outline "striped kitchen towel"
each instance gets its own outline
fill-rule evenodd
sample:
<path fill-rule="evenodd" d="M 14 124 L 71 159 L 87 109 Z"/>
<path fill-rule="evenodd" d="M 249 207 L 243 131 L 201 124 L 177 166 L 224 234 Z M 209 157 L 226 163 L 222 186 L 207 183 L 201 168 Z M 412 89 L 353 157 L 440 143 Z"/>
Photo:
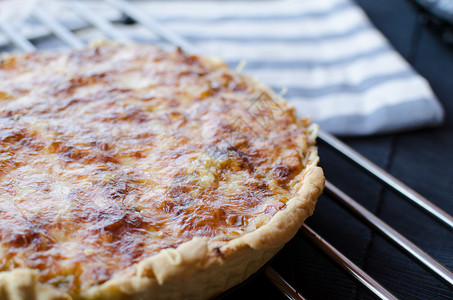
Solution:
<path fill-rule="evenodd" d="M 142 4 L 141 8 L 158 21 L 193 44 L 204 53 L 221 57 L 233 68 L 243 59 L 247 63 L 243 72 L 256 77 L 276 90 L 287 88 L 286 98 L 294 104 L 300 116 L 311 116 L 322 128 L 335 134 L 346 135 L 362 135 L 400 131 L 416 128 L 439 125 L 443 119 L 443 109 L 424 78 L 417 74 L 370 22 L 362 10 L 351 0 L 285 0 L 281 1 L 155 1 Z"/>
<path fill-rule="evenodd" d="M 132 4 L 170 30 L 186 39 L 203 53 L 223 58 L 230 66 L 236 67 L 240 61 L 246 60 L 246 66 L 243 72 L 252 75 L 276 90 L 287 89 L 286 98 L 295 105 L 299 115 L 303 117 L 309 116 L 324 129 L 332 133 L 342 135 L 365 135 L 406 130 L 439 125 L 443 121 L 444 112 L 425 79 L 418 75 L 370 22 L 362 10 L 351 0 L 318 0 L 216 1 L 194 0 L 162 1 L 131 1 Z M 40 0 L 39 5 L 45 7 L 70 28 L 82 28 L 84 20 L 70 7 L 71 1 Z M 137 24 L 120 26 L 121 31 L 137 41 L 162 45 L 163 40 Z M 83 1 L 100 15 L 112 20 L 121 18 L 120 13 L 104 2 L 92 1 Z M 29 37 L 37 37 L 45 35 L 47 29 L 32 19 L 22 28 L 22 32 Z M 62 44 L 54 39 L 46 39 L 37 42 L 39 49 L 54 48 Z M 86 30 L 77 33 L 86 40 L 102 37 L 99 32 Z M 27 0 L 36 5 L 37 0 Z M 0 44 L 5 43 L 0 35 Z"/>

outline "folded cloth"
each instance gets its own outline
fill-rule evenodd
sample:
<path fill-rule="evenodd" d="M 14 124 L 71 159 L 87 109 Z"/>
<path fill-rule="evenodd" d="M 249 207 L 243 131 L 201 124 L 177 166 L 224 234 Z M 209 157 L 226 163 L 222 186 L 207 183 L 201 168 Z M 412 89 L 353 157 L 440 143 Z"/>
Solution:
<path fill-rule="evenodd" d="M 286 98 L 294 104 L 300 116 L 309 116 L 324 129 L 332 133 L 342 135 L 364 135 L 388 132 L 393 132 L 438 125 L 442 122 L 444 114 L 443 109 L 424 78 L 417 74 L 411 67 L 392 47 L 379 31 L 374 27 L 360 8 L 350 0 L 287 0 L 283 1 L 152 1 L 141 7 L 163 25 L 187 39 L 204 53 L 221 57 L 233 66 L 243 59 L 247 63 L 244 72 L 253 76 L 277 90 L 287 88 Z"/>
<path fill-rule="evenodd" d="M 331 0 L 211 1 L 192 0 L 188 1 L 162 1 L 135 1 L 131 3 L 167 28 L 186 39 L 205 54 L 222 57 L 233 68 L 241 61 L 246 61 L 245 73 L 252 75 L 276 90 L 287 89 L 286 98 L 293 103 L 301 117 L 310 117 L 325 130 L 338 135 L 365 135 L 399 131 L 438 125 L 443 121 L 444 112 L 425 79 L 418 75 L 370 22 L 362 10 L 352 0 Z M 41 1 L 39 5 L 48 4 L 47 11 L 58 17 L 67 27 L 73 29 L 83 27 L 84 22 L 65 1 Z M 122 32 L 140 42 L 161 44 L 162 40 L 139 25 L 118 26 Z M 98 14 L 112 20 L 120 17 L 118 12 L 102 2 L 84 1 Z M 22 33 L 29 37 L 44 36 L 46 28 L 34 21 L 23 27 Z M 51 42 L 47 39 L 37 45 L 42 49 L 55 48 L 58 41 Z M 81 37 L 87 40 L 101 37 L 92 30 L 90 34 Z M 59 11 L 56 4 L 64 5 Z"/>

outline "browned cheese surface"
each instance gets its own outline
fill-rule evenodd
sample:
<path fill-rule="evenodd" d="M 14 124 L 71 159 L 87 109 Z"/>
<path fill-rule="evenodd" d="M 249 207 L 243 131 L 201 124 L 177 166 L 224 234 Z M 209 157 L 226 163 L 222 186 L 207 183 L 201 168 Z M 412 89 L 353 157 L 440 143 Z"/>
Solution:
<path fill-rule="evenodd" d="M 35 53 L 4 57 L 0 64 L 0 271 L 26 267 L 40 270 L 40 279 L 74 295 L 80 290 L 122 274 L 133 272 L 133 265 L 165 248 L 176 247 L 196 236 L 209 237 L 211 247 L 217 247 L 262 225 L 283 208 L 299 184 L 295 176 L 303 170 L 306 148 L 310 145 L 304 121 L 297 121 L 293 108 L 283 101 L 272 98 L 253 80 L 230 70 L 221 63 L 176 51 L 167 52 L 151 46 L 105 44 L 100 46 L 64 53 Z"/>

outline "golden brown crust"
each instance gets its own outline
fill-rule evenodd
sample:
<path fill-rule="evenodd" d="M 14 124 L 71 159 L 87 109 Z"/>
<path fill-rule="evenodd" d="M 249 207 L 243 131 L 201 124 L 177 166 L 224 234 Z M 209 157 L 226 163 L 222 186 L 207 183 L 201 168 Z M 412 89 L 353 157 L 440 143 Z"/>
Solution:
<path fill-rule="evenodd" d="M 228 243 L 220 251 L 224 253 L 223 257 L 211 257 L 208 252 L 208 245 L 205 239 L 196 238 L 180 246 L 176 249 L 168 249 L 140 263 L 137 267 L 137 275 L 132 277 L 125 276 L 109 280 L 100 286 L 93 287 L 82 296 L 87 299 L 205 299 L 213 296 L 243 281 L 256 271 L 273 256 L 278 252 L 283 245 L 293 237 L 300 227 L 305 219 L 313 213 L 317 198 L 321 194 L 324 184 L 324 177 L 321 168 L 311 165 L 303 175 L 303 183 L 294 198 L 290 199 L 286 209 L 277 213 L 271 221 L 256 231 Z M 69 295 L 64 295 L 49 287 L 45 289 L 37 283 L 37 271 L 22 269 L 0 273 L 0 299 L 10 300 L 35 299 L 69 299 Z"/>
<path fill-rule="evenodd" d="M 174 249 L 164 250 L 159 254 L 140 263 L 136 277 L 113 280 L 93 289 L 86 295 L 88 299 L 128 299 L 207 299 L 243 281 L 255 272 L 281 249 L 297 232 L 305 219 L 313 213 L 316 202 L 324 187 L 324 178 L 322 169 L 313 165 L 309 166 L 303 176 L 303 183 L 293 198 L 289 200 L 287 208 L 277 213 L 270 222 L 257 230 L 237 239 L 231 241 L 220 249 L 224 256 L 211 257 L 206 240 L 196 238 Z M 178 289 L 173 288 L 177 285 Z"/>
<path fill-rule="evenodd" d="M 3 129 L 0 139 L 0 181 L 3 185 L 0 209 L 0 299 L 202 299 L 213 296 L 247 278 L 274 255 L 297 231 L 313 210 L 324 183 L 314 142 L 313 131 L 305 120 L 297 120 L 293 108 L 268 89 L 252 79 L 232 72 L 219 60 L 186 55 L 180 52 L 166 53 L 151 47 L 102 43 L 95 47 L 66 55 L 27 54 L 26 58 L 11 56 L 1 62 L 0 102 L 6 104 L 0 111 L 0 125 Z M 48 175 L 71 184 L 55 186 L 32 171 L 50 163 Z M 35 99 L 55 98 L 54 104 L 31 100 L 23 83 L 46 83 L 46 88 L 31 89 Z M 30 72 L 44 63 L 58 69 L 30 81 Z M 44 121 L 64 118 L 70 127 Z M 264 96 L 265 108 L 254 106 L 256 98 Z M 48 87 L 55 78 L 69 82 Z M 119 73 L 108 64 L 121 65 L 123 73 Z M 63 64 L 66 75 L 59 75 L 59 64 Z M 28 225 L 38 221 L 39 230 Z M 14 211 L 20 211 L 23 219 L 14 216 Z M 97 141 L 87 147 L 87 138 Z M 83 133 L 73 136 L 74 127 Z M 17 80 L 8 82 L 11 76 L 17 76 Z M 201 130 L 203 137 L 201 141 L 197 136 Z"/>

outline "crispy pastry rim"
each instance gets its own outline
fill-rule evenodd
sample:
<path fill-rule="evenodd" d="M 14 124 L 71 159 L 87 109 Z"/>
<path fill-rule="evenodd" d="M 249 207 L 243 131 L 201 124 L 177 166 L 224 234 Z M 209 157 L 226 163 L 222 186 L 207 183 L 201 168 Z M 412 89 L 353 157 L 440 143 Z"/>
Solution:
<path fill-rule="evenodd" d="M 206 238 L 195 238 L 181 245 L 175 249 L 166 249 L 155 255 L 144 260 L 137 264 L 136 275 L 116 277 L 98 286 L 92 287 L 83 293 L 82 297 L 89 299 L 201 299 L 212 297 L 233 286 L 243 281 L 256 271 L 282 248 L 297 232 L 306 218 L 312 215 L 317 199 L 321 193 L 324 185 L 324 176 L 321 168 L 316 166 L 317 155 L 315 151 L 311 155 L 314 161 L 300 174 L 302 183 L 292 199 L 288 200 L 286 209 L 278 212 L 269 222 L 258 229 L 243 236 L 232 240 L 224 245 L 220 250 L 223 256 L 213 255 L 213 250 L 208 250 L 208 242 Z M 39 274 L 37 270 L 23 268 L 0 273 L 0 298 L 9 300 L 30 299 L 43 300 L 72 299 L 69 295 L 60 292 L 49 285 L 41 284 L 38 280 Z"/>
<path fill-rule="evenodd" d="M 316 165 L 319 159 L 316 147 L 312 146 L 307 149 L 309 150 L 306 168 L 299 175 L 300 185 L 287 202 L 285 208 L 274 215 L 269 222 L 256 230 L 227 242 L 220 248 L 214 248 L 210 247 L 208 238 L 196 237 L 174 249 L 166 249 L 153 256 L 147 258 L 136 264 L 135 272 L 130 275 L 121 275 L 81 292 L 80 299 L 205 299 L 215 296 L 247 279 L 275 255 L 297 232 L 306 218 L 312 215 L 318 198 L 324 187 L 324 178 L 322 169 Z M 0 272 L 0 300 L 46 300 L 73 299 L 69 294 L 65 293 L 50 285 L 39 282 L 39 271 L 27 268 L 18 268 L 11 271 Z"/>

